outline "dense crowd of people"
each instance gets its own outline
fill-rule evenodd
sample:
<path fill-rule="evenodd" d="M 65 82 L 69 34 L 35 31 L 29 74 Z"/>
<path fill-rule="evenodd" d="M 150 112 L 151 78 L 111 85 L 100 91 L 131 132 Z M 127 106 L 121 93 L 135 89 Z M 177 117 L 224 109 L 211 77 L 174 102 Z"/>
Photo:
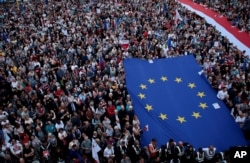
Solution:
<path fill-rule="evenodd" d="M 174 162 L 182 160 L 186 162 L 215 162 L 215 160 L 223 160 L 224 155 L 216 155 L 216 147 L 194 149 L 191 145 L 180 142 L 176 143 L 172 138 L 161 148 L 156 148 L 157 140 L 153 139 L 148 148 L 140 146 L 140 138 L 143 133 L 140 125 L 140 121 L 135 114 L 131 99 L 126 89 L 125 74 L 122 62 L 124 58 L 154 59 L 187 55 L 194 55 L 198 63 L 203 67 L 204 73 L 213 88 L 218 91 L 218 97 L 228 105 L 236 121 L 248 138 L 250 117 L 249 106 L 250 92 L 249 56 L 238 49 L 212 25 L 206 23 L 204 19 L 182 7 L 179 3 L 173 0 L 144 0 L 109 0 L 98 1 L 78 0 L 45 0 L 43 1 L 27 1 L 14 4 L 0 4 L 1 25 L 0 52 L 0 119 L 1 125 L 0 136 L 1 140 L 0 149 L 0 161 L 7 162 L 83 162 L 93 162 L 92 153 L 92 140 L 95 140 L 102 150 L 98 152 L 100 162 L 119 162 L 123 163 L 134 162 Z M 129 40 L 129 48 L 124 48 L 121 44 L 122 40 Z M 182 18 L 176 22 L 176 10 Z M 172 39 L 170 43 L 166 40 Z"/>
<path fill-rule="evenodd" d="M 250 33 L 250 9 L 249 11 L 250 6 L 249 1 L 245 0 L 228 0 L 224 1 L 212 0 L 194 0 L 194 2 L 205 5 L 211 8 L 223 16 L 226 16 L 229 22 L 230 21 L 232 25 L 233 26 L 237 27 L 243 32 L 245 32 Z"/>

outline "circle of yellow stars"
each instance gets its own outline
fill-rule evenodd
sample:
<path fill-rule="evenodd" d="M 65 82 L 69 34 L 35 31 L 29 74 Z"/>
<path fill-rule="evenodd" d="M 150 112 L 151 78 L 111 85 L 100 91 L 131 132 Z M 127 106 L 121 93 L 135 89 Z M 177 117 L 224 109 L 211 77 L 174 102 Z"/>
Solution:
<path fill-rule="evenodd" d="M 181 124 L 187 122 L 186 118 L 183 116 L 178 116 L 176 120 L 180 122 Z M 198 119 L 202 117 L 200 113 L 201 112 L 192 112 L 192 115 L 190 115 L 196 119 Z M 158 117 L 162 120 L 164 121 L 164 120 L 168 119 L 167 115 L 168 114 L 160 113 Z M 146 104 L 146 106 L 144 108 L 149 112 L 153 110 L 153 106 L 149 104 Z M 197 88 L 194 82 L 191 82 L 190 84 L 189 82 L 187 86 L 191 89 Z M 200 90 L 197 94 L 198 97 L 202 98 L 206 96 L 206 95 L 204 92 L 200 92 Z M 208 108 L 207 104 L 205 103 L 200 103 L 199 106 L 201 108 L 204 110 L 204 109 Z M 182 79 L 183 78 L 178 77 L 173 80 L 177 83 L 179 83 L 183 82 Z M 138 95 L 140 99 L 144 99 L 146 98 L 146 94 L 142 93 L 139 93 Z M 142 90 L 146 90 L 147 89 L 147 85 L 145 84 L 140 84 L 140 86 L 139 86 Z M 160 80 L 163 82 L 169 81 L 167 80 L 169 79 L 165 76 L 161 76 Z M 150 84 L 154 84 L 155 83 L 155 79 L 151 78 L 149 78 L 148 81 Z"/>

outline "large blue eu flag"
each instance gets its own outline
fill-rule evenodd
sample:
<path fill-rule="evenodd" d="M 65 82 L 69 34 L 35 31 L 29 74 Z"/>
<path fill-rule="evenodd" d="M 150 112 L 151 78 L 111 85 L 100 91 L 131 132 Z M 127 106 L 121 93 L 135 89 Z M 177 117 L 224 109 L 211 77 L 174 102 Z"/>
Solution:
<path fill-rule="evenodd" d="M 230 146 L 246 145 L 246 141 L 241 130 L 234 120 L 225 104 L 216 97 L 216 92 L 211 88 L 204 75 L 199 75 L 198 73 L 201 69 L 191 54 L 187 56 L 153 60 L 127 59 L 124 61 L 124 65 L 126 74 L 126 83 L 128 91 L 131 96 L 135 112 L 138 116 L 141 122 L 141 127 L 148 125 L 149 129 L 148 132 L 144 132 L 142 136 L 142 144 L 147 146 L 152 138 L 157 138 L 159 146 L 164 145 L 171 138 L 177 141 L 181 141 L 191 143 L 195 148 L 206 147 L 213 144 L 219 151 L 228 150 Z"/>

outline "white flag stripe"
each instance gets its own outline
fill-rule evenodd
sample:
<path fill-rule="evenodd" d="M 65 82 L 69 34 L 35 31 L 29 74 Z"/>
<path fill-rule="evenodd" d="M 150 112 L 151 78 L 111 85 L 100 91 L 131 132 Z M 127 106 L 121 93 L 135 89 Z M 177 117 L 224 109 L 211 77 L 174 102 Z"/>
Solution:
<path fill-rule="evenodd" d="M 92 139 L 92 156 L 94 160 L 98 163 L 100 163 L 98 155 L 98 153 L 101 149 L 99 145 L 96 143 L 95 139 Z"/>

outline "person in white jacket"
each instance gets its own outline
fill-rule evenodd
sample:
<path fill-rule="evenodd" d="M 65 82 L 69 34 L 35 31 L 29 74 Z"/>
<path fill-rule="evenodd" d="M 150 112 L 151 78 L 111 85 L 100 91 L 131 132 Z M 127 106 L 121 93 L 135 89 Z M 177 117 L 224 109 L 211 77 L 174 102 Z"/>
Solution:
<path fill-rule="evenodd" d="M 205 153 L 205 158 L 206 162 L 211 163 L 209 162 L 213 163 L 214 161 L 214 157 L 216 153 L 216 148 L 212 145 L 211 145 L 207 148 L 203 148 L 203 150 Z"/>
<path fill-rule="evenodd" d="M 10 148 L 11 154 L 16 158 L 14 159 L 20 160 L 18 159 L 22 158 L 23 151 L 23 147 L 21 143 L 18 141 L 14 139 L 13 138 L 11 144 Z"/>
<path fill-rule="evenodd" d="M 218 91 L 217 95 L 217 99 L 218 98 L 223 101 L 227 99 L 228 98 L 229 98 L 228 92 L 226 87 L 223 87 L 222 89 Z"/>
<path fill-rule="evenodd" d="M 115 153 L 114 148 L 110 142 L 104 150 L 104 153 L 103 154 L 105 158 L 106 158 L 108 162 L 114 159 L 115 155 Z"/>
<path fill-rule="evenodd" d="M 196 155 L 195 159 L 197 163 L 201 163 L 205 162 L 205 153 L 202 148 L 199 148 L 197 152 L 196 151 Z"/>

